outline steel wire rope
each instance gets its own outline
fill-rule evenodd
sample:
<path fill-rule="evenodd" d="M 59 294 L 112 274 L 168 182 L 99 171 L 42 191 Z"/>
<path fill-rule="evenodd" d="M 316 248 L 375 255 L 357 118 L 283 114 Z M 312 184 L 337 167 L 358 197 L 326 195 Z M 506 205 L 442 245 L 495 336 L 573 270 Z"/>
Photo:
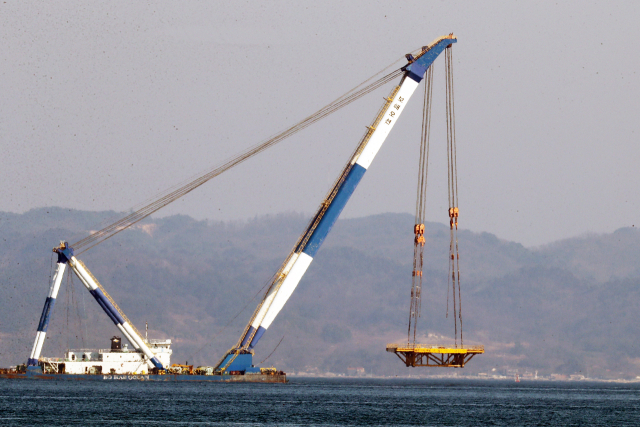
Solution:
<path fill-rule="evenodd" d="M 426 122 L 425 128 L 423 132 L 423 137 L 426 143 L 426 150 L 423 167 L 424 169 L 424 173 L 423 186 L 421 194 L 421 216 L 420 221 L 421 227 L 425 224 L 426 214 L 426 194 L 428 182 L 429 155 L 430 149 L 430 135 L 431 121 L 433 77 L 433 68 L 429 67 L 427 74 L 427 84 L 428 89 L 427 102 L 428 102 L 425 120 Z M 420 286 L 417 303 L 417 317 L 421 317 L 422 288 L 423 284 L 424 252 L 425 241 L 424 236 L 424 229 L 422 229 L 423 238 L 421 243 L 419 255 L 420 272 L 419 287 Z M 416 327 L 414 327 L 414 343 L 417 327 L 417 319 L 416 320 Z"/>
<path fill-rule="evenodd" d="M 417 304 L 416 300 L 418 291 L 417 287 L 416 278 L 418 270 L 418 243 L 419 235 L 420 213 L 419 215 L 420 205 L 421 183 L 423 179 L 423 172 L 422 168 L 424 155 L 424 139 L 421 137 L 420 153 L 419 160 L 418 187 L 416 199 L 416 214 L 414 220 L 414 253 L 413 260 L 412 281 L 408 328 L 408 334 L 407 343 L 409 344 L 411 340 L 411 331 L 413 326 L 415 332 L 416 306 Z M 423 103 L 423 117 L 422 130 L 424 133 L 424 112 L 426 108 L 426 84 L 425 87 L 425 97 Z M 414 346 L 415 344 L 415 333 L 414 334 Z"/>
<path fill-rule="evenodd" d="M 235 158 L 224 163 L 223 167 L 232 163 L 233 166 L 243 160 L 269 146 L 276 142 L 302 129 L 302 127 L 312 123 L 335 111 L 350 102 L 376 88 L 375 83 L 339 103 L 332 106 L 329 109 L 325 108 L 320 111 L 320 115 L 316 114 L 311 116 L 299 123 L 293 126 L 286 131 L 272 138 Z M 110 226 L 108 231 L 123 225 L 127 220 L 136 219 L 136 216 L 146 213 L 144 209 L 153 208 L 157 208 L 157 202 L 163 205 L 167 205 L 163 203 L 167 200 L 167 196 L 171 198 L 180 197 L 193 189 L 193 186 L 198 186 L 205 182 L 202 182 L 211 178 L 208 173 L 202 176 L 175 191 L 170 193 L 151 204 Z M 86 242 L 101 237 L 98 233 L 95 234 L 75 244 L 76 247 L 80 247 L 86 244 Z M 218 167 L 213 172 L 218 172 Z"/>
<path fill-rule="evenodd" d="M 419 160 L 418 171 L 418 182 L 416 198 L 416 204 L 414 222 L 414 252 L 413 261 L 412 280 L 411 295 L 408 328 L 408 337 L 407 342 L 410 343 L 412 326 L 415 331 L 416 304 L 416 295 L 418 291 L 416 287 L 416 276 L 418 269 L 418 249 L 419 227 L 421 216 L 421 201 L 423 174 L 424 144 L 424 139 L 425 117 L 427 98 L 427 85 L 425 85 L 423 103 L 423 114 Z M 414 346 L 415 344 L 415 332 L 414 334 Z"/>
<path fill-rule="evenodd" d="M 456 280 L 456 273 L 454 253 L 454 228 L 453 223 L 454 219 L 453 215 L 455 204 L 455 189 L 453 183 L 453 157 L 451 135 L 450 95 L 449 66 L 448 48 L 445 52 L 445 67 L 446 89 L 446 113 L 447 135 L 447 162 L 449 206 L 450 228 L 450 232 L 449 271 L 452 295 L 452 302 L 454 325 L 454 334 L 455 344 L 457 348 L 457 339 L 458 335 L 457 330 Z"/>
<path fill-rule="evenodd" d="M 139 203 L 129 208 L 129 212 L 134 212 L 161 198 L 168 193 L 180 188 L 196 179 L 206 173 L 203 171 L 192 175 L 184 180 L 170 187 L 159 192 Z M 344 94 L 322 108 L 324 108 L 339 101 L 341 99 L 345 97 L 372 79 L 381 74 L 405 57 L 401 57 L 384 68 Z M 107 227 L 107 224 L 115 220 L 119 221 L 123 218 L 115 215 L 103 220 L 100 224 L 102 228 Z M 275 134 L 266 139 L 268 140 L 278 135 Z M 221 163 L 224 164 L 226 160 Z M 228 161 L 231 157 L 227 159 Z"/>
<path fill-rule="evenodd" d="M 285 336 L 284 334 L 283 337 L 281 339 L 270 354 L 264 359 L 257 364 L 259 365 L 263 363 L 271 357 L 275 352 L 279 346 L 282 342 Z"/>
<path fill-rule="evenodd" d="M 276 138 L 272 139 L 224 164 L 220 167 L 209 173 L 169 194 L 155 202 L 138 211 L 131 214 L 114 224 L 73 245 L 76 247 L 81 247 L 99 239 L 98 243 L 114 235 L 146 217 L 154 212 L 186 194 L 212 178 L 229 169 L 239 163 L 269 147 L 309 125 L 334 112 L 364 95 L 393 79 L 396 75 L 389 75 L 387 79 L 381 80 L 367 87 L 344 100 L 344 102 L 337 104 L 331 109 L 323 111 L 321 115 L 315 115 L 311 121 L 301 122 L 303 127 L 297 126 L 293 127 L 281 134 Z M 82 253 L 94 246 L 96 244 L 78 253 Z"/>
<path fill-rule="evenodd" d="M 78 250 L 84 248 L 83 250 L 78 251 L 78 255 L 85 252 L 105 240 L 145 218 L 170 203 L 187 194 L 206 182 L 240 163 L 272 146 L 346 106 L 365 95 L 393 80 L 401 74 L 402 70 L 398 69 L 359 90 L 355 90 L 358 86 L 336 100 L 282 132 L 267 140 L 250 148 L 241 154 L 226 161 L 221 165 L 215 168 L 182 186 L 174 190 L 110 225 L 71 245 Z"/>
<path fill-rule="evenodd" d="M 447 178 L 448 200 L 448 204 L 450 220 L 450 246 L 449 251 L 448 272 L 447 293 L 446 316 L 448 319 L 449 307 L 449 291 L 452 286 L 452 266 L 451 268 L 453 248 L 452 245 L 453 239 L 453 235 L 451 212 L 452 207 L 451 170 L 450 138 L 449 132 L 450 128 L 449 123 L 449 94 L 447 90 L 446 95 L 446 113 L 447 135 Z M 447 62 L 447 49 L 445 49 L 445 78 L 447 79 L 446 84 L 448 89 Z M 455 293 L 454 289 L 453 293 Z"/>
<path fill-rule="evenodd" d="M 448 92 L 446 92 L 446 112 L 447 134 L 447 180 L 448 198 L 449 216 L 451 217 L 452 202 L 451 185 L 450 148 L 449 139 L 449 116 L 448 109 L 449 107 Z M 448 274 L 447 293 L 446 316 L 448 319 L 449 307 L 449 291 L 452 286 L 452 278 L 451 261 L 453 248 L 452 247 L 453 238 L 452 233 L 453 233 L 451 219 L 450 217 L 450 242 L 448 267 L 449 269 Z M 445 78 L 446 76 L 446 53 L 445 51 Z M 447 81 L 447 88 L 448 86 L 448 79 Z"/>
<path fill-rule="evenodd" d="M 433 68 L 429 67 L 426 73 L 423 104 L 423 111 L 419 160 L 418 183 L 416 193 L 416 204 L 414 234 L 414 252 L 411 295 L 410 313 L 408 331 L 408 343 L 411 343 L 411 332 L 413 329 L 413 344 L 415 347 L 417 328 L 417 323 L 421 310 L 422 277 L 424 256 L 424 226 L 426 206 L 426 193 L 428 172 L 430 131 L 431 117 Z"/>
<path fill-rule="evenodd" d="M 455 200 L 456 207 L 459 207 L 458 194 L 457 153 L 457 145 L 455 119 L 455 100 L 454 89 L 452 48 L 448 49 L 449 65 L 448 73 L 450 81 L 450 87 L 451 97 L 450 95 L 452 134 L 453 148 L 454 170 Z M 458 313 L 458 317 L 460 324 L 460 336 L 461 346 L 463 346 L 462 312 L 461 303 L 460 272 L 459 247 L 458 244 L 458 223 L 456 218 L 455 246 L 456 254 L 457 279 L 458 283 L 458 302 L 459 306 Z"/>
<path fill-rule="evenodd" d="M 460 272 L 459 261 L 458 228 L 459 205 L 458 200 L 457 169 L 457 151 L 455 129 L 455 119 L 453 77 L 453 69 L 452 50 L 450 47 L 445 50 L 446 102 L 447 140 L 449 203 L 450 229 L 450 278 L 452 294 L 454 323 L 455 343 L 457 347 L 458 335 L 460 338 L 460 345 L 463 346 L 463 340 L 461 306 Z M 447 316 L 448 314 L 448 296 L 449 294 L 447 290 Z"/>

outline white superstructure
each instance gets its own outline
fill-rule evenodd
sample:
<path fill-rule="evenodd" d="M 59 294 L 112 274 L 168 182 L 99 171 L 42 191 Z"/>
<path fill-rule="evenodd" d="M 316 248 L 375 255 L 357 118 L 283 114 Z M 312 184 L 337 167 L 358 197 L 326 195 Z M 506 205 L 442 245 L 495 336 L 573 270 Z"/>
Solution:
<path fill-rule="evenodd" d="M 131 349 L 125 344 L 123 348 L 99 349 L 73 349 L 66 352 L 64 358 L 41 358 L 45 373 L 88 374 L 150 374 L 155 366 L 140 349 Z M 170 366 L 170 360 L 172 352 L 170 339 L 156 340 L 148 340 L 148 346 L 153 349 L 156 358 L 165 366 Z"/>

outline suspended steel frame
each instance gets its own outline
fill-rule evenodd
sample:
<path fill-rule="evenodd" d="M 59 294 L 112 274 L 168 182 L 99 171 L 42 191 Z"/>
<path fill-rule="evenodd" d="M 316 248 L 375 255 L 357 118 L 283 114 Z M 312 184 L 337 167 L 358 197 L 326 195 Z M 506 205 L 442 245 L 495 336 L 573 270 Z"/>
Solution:
<path fill-rule="evenodd" d="M 484 346 L 475 346 L 467 347 L 449 348 L 438 346 L 426 346 L 418 344 L 407 344 L 403 345 L 395 344 L 388 344 L 386 348 L 386 352 L 393 352 L 404 362 L 407 367 L 456 367 L 463 368 L 475 355 L 484 353 Z"/>

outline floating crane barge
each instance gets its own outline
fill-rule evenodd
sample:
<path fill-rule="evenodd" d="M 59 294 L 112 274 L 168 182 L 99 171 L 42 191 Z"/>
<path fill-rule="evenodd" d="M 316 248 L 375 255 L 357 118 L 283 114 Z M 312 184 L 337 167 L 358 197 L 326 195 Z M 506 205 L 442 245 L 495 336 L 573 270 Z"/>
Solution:
<path fill-rule="evenodd" d="M 413 55 L 406 55 L 409 63 L 359 90 L 349 92 L 287 130 L 171 192 L 78 242 L 70 244 L 65 241 L 52 250 L 58 255 L 57 266 L 37 329 L 34 346 L 26 364 L 11 370 L 0 370 L 0 377 L 9 378 L 84 380 L 215 381 L 232 382 L 286 382 L 286 374 L 273 368 L 262 368 L 253 365 L 254 348 L 284 306 L 304 275 L 328 234 L 428 70 L 437 57 L 458 40 L 451 34 L 439 38 Z M 214 177 L 392 80 L 401 76 L 399 84 L 393 88 L 332 187 L 321 203 L 316 213 L 271 281 L 262 299 L 237 342 L 214 366 L 170 365 L 171 340 L 149 340 L 143 337 L 83 262 L 76 257 L 181 197 Z M 121 337 L 113 337 L 111 349 L 97 350 L 68 350 L 64 358 L 49 358 L 41 356 L 49 322 L 64 273 L 67 267 L 75 274 L 132 347 L 113 345 Z M 396 346 L 387 348 L 409 364 L 439 362 L 441 366 L 461 366 L 479 351 L 468 349 L 450 349 L 446 352 Z M 442 354 L 439 360 L 436 354 Z"/>

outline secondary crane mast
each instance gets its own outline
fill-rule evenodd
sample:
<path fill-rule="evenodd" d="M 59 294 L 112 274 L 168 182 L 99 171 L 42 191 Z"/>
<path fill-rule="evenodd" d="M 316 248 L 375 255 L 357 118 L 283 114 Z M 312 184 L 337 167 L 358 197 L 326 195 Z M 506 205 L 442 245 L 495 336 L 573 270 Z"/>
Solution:
<path fill-rule="evenodd" d="M 162 364 L 148 346 L 145 341 L 120 309 L 85 265 L 75 257 L 73 249 L 65 242 L 61 242 L 60 246 L 53 249 L 58 255 L 57 267 L 49 293 L 45 303 L 38 327 L 35 342 L 26 366 L 37 366 L 45 338 L 50 317 L 67 264 L 69 265 L 85 287 L 91 294 L 127 340 L 131 343 L 135 349 L 141 351 L 152 365 L 159 370 L 165 369 Z"/>

